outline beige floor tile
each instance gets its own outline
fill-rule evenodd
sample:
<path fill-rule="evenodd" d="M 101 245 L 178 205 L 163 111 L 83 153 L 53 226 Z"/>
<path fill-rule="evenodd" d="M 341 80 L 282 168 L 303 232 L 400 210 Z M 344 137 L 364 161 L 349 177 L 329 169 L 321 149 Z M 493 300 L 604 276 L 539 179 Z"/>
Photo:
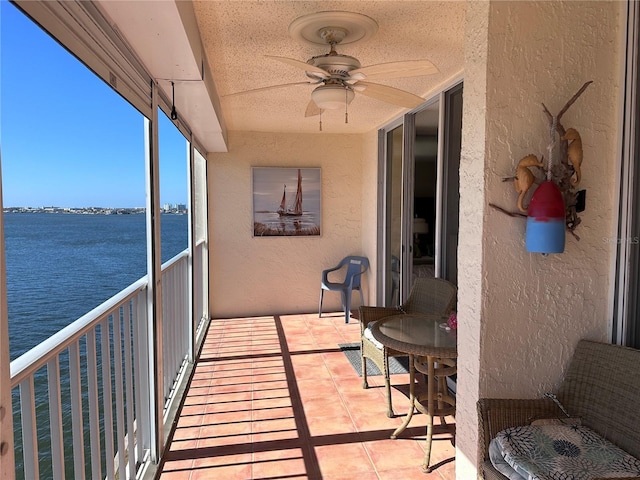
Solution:
<path fill-rule="evenodd" d="M 387 418 L 383 376 L 369 376 L 370 389 L 362 389 L 362 379 L 339 350 L 338 343 L 359 343 L 360 327 L 355 317 L 347 325 L 341 312 L 324 314 L 320 320 L 316 314 L 221 320 L 212 323 L 190 387 L 187 392 L 160 479 L 164 480 L 233 479 L 264 479 L 269 478 L 341 480 L 412 480 L 455 480 L 455 449 L 446 434 L 434 436 L 431 461 L 437 468 L 430 474 L 422 473 L 421 466 L 424 454 L 426 415 L 415 415 L 407 430 L 396 440 L 388 439 L 393 430 L 402 423 L 409 406 L 406 390 L 408 375 L 392 375 L 394 409 L 399 417 Z M 285 337 L 280 339 L 276 322 L 279 317 Z M 280 344 L 288 346 L 283 356 Z"/>

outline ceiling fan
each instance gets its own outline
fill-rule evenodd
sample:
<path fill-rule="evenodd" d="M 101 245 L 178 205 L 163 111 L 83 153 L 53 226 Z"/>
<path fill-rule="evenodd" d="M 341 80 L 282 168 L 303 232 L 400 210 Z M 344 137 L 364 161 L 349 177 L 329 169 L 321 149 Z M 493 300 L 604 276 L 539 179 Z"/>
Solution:
<path fill-rule="evenodd" d="M 316 85 L 311 94 L 311 100 L 306 108 L 305 117 L 321 114 L 323 110 L 346 108 L 358 93 L 388 103 L 408 108 L 414 108 L 423 103 L 425 99 L 412 93 L 385 85 L 370 82 L 371 80 L 390 79 L 434 74 L 439 71 L 429 60 L 414 60 L 385 63 L 362 67 L 357 58 L 336 52 L 336 45 L 359 41 L 374 34 L 378 27 L 374 20 L 364 15 L 351 12 L 330 11 L 307 15 L 294 20 L 288 30 L 293 37 L 315 45 L 328 45 L 330 49 L 329 53 L 312 57 L 306 62 L 290 58 L 275 56 L 267 56 L 267 58 L 299 68 L 305 72 L 309 80 L 305 81 L 268 86 L 227 95 L 232 96 L 301 85 Z"/>

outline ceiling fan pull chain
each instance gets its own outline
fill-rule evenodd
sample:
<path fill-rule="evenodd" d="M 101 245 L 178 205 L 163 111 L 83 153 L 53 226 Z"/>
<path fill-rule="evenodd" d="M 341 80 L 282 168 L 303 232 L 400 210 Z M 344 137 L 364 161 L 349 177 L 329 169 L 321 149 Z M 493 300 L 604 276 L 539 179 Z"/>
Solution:
<path fill-rule="evenodd" d="M 319 131 L 322 132 L 322 110 L 320 110 L 320 114 L 319 119 L 320 117 L 319 124 Z"/>
<path fill-rule="evenodd" d="M 345 124 L 348 124 L 348 88 L 345 88 Z"/>

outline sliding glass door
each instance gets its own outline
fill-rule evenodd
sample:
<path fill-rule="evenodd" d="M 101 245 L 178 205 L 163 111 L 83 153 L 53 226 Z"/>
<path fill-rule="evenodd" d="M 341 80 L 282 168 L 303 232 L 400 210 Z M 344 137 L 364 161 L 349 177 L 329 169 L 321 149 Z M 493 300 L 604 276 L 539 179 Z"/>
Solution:
<path fill-rule="evenodd" d="M 400 267 L 403 250 L 403 236 L 407 234 L 402 231 L 403 223 L 402 219 L 403 207 L 402 197 L 403 193 L 403 164 L 402 160 L 404 129 L 402 124 L 386 132 L 385 139 L 386 146 L 385 151 L 386 162 L 385 175 L 386 179 L 384 201 L 384 252 L 385 278 L 387 278 L 384 288 L 384 305 L 398 305 L 400 297 L 401 273 Z"/>
<path fill-rule="evenodd" d="M 616 271 L 612 317 L 612 342 L 636 348 L 640 348 L 640 160 L 640 4 L 630 1 L 627 6 L 627 48 L 624 116 L 623 149 L 620 169 L 618 173 L 620 197 L 619 201 L 616 261 Z"/>
<path fill-rule="evenodd" d="M 443 94 L 443 101 L 442 158 L 440 165 L 438 178 L 440 186 L 438 196 L 439 227 L 436 263 L 438 267 L 437 276 L 451 281 L 457 284 L 457 254 L 459 218 L 459 173 L 461 149 L 462 125 L 462 83 Z"/>
<path fill-rule="evenodd" d="M 457 283 L 457 253 L 460 143 L 462 110 L 462 85 L 459 84 L 428 102 L 421 108 L 406 115 L 380 132 L 380 173 L 382 177 L 379 223 L 380 245 L 378 285 L 378 305 L 393 306 L 403 303 L 410 291 L 414 280 L 421 277 L 442 277 Z"/>

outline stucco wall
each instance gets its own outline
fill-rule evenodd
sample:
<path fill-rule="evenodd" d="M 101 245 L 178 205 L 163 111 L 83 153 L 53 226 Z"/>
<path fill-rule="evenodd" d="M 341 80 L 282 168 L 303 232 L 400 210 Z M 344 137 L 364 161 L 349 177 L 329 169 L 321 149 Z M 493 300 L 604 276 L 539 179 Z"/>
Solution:
<path fill-rule="evenodd" d="M 471 478 L 466 468 L 474 461 L 476 419 L 475 402 L 479 396 L 506 397 L 538 397 L 556 387 L 579 338 L 605 341 L 608 337 L 610 267 L 613 253 L 614 193 L 621 80 L 620 75 L 620 35 L 624 2 L 499 2 L 486 3 L 468 2 L 463 139 L 463 159 L 461 167 L 461 244 L 459 252 L 460 288 L 459 312 L 460 389 L 458 408 L 458 478 Z M 582 238 L 578 241 L 568 234 L 565 253 L 546 257 L 525 252 L 525 220 L 509 217 L 486 206 L 490 202 L 515 211 L 516 194 L 511 182 L 503 183 L 501 179 L 514 174 L 517 162 L 529 153 L 547 157 L 548 123 L 540 107 L 543 101 L 552 113 L 557 113 L 587 79 L 595 81 L 560 120 L 565 127 L 575 127 L 582 135 L 585 154 L 581 187 L 587 190 L 587 205 L 576 233 Z"/>
<path fill-rule="evenodd" d="M 229 132 L 229 153 L 209 153 L 208 158 L 210 246 L 210 305 L 212 317 L 219 318 L 280 313 L 317 312 L 322 270 L 335 265 L 346 255 L 362 253 L 362 135 L 298 134 L 260 133 L 252 132 Z M 251 167 L 320 167 L 322 171 L 322 235 L 318 237 L 282 237 L 252 238 L 252 212 Z M 340 294 L 332 292 L 325 294 L 325 311 L 340 310 Z M 359 303 L 357 293 L 353 298 L 356 309 Z M 365 289 L 365 301 L 369 292 Z"/>
<path fill-rule="evenodd" d="M 378 138 L 377 131 L 372 131 L 362 136 L 363 159 L 362 166 L 362 251 L 369 259 L 371 267 L 368 277 L 368 287 L 367 291 L 371 292 L 368 302 L 371 305 L 376 304 L 375 294 L 376 290 L 377 270 L 377 260 L 376 256 L 377 238 L 378 164 Z"/>
<path fill-rule="evenodd" d="M 475 404 L 479 396 L 479 385 L 481 350 L 481 334 L 483 283 L 483 246 L 485 203 L 484 183 L 486 158 L 485 153 L 486 134 L 485 113 L 487 97 L 487 73 L 489 2 L 472 2 L 467 2 L 465 45 L 465 72 L 463 106 L 463 125 L 460 168 L 460 188 L 458 258 L 458 365 L 456 419 L 456 477 L 461 480 L 475 478 L 478 436 L 475 415 Z"/>
<path fill-rule="evenodd" d="M 486 267 L 486 315 L 497 320 L 483 322 L 485 340 L 496 347 L 505 343 L 518 346 L 526 353 L 515 358 L 504 349 L 492 348 L 485 351 L 483 357 L 486 391 L 502 396 L 511 394 L 515 387 L 530 395 L 540 394 L 555 385 L 562 371 L 549 372 L 549 357 L 564 365 L 579 338 L 607 339 L 608 295 L 612 242 L 606 242 L 614 228 L 614 192 L 620 86 L 618 27 L 622 2 L 496 2 L 492 4 L 488 68 L 486 186 L 488 200 L 505 206 L 514 206 L 515 190 L 500 178 L 514 173 L 516 162 L 531 152 L 547 157 L 548 121 L 541 111 L 541 101 L 556 114 L 587 79 L 595 81 L 560 120 L 565 127 L 574 127 L 581 133 L 585 154 L 581 189 L 587 189 L 587 209 L 581 215 L 582 223 L 576 231 L 580 241 L 567 234 L 565 254 L 545 256 L 526 253 L 524 247 L 525 223 L 490 210 L 485 217 L 485 259 L 493 259 Z M 525 382 L 520 374 L 529 371 L 529 379 Z"/>

